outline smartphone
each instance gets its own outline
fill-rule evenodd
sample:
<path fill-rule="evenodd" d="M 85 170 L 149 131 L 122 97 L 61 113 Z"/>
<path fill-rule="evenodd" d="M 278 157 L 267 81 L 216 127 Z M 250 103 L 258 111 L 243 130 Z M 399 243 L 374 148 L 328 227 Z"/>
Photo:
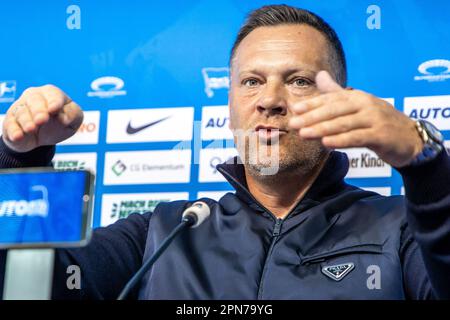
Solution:
<path fill-rule="evenodd" d="M 86 245 L 89 241 L 92 230 L 92 201 L 94 176 L 89 170 L 58 171 L 51 168 L 23 168 L 19 169 L 0 169 L 0 248 L 43 248 L 78 247 Z"/>

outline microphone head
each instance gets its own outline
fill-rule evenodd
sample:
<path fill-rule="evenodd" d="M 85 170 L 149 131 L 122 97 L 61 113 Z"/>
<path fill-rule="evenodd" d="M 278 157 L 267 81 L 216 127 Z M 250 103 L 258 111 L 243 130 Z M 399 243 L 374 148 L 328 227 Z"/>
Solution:
<path fill-rule="evenodd" d="M 210 213 L 210 209 L 208 205 L 204 202 L 200 201 L 198 201 L 194 203 L 188 208 L 183 212 L 182 217 L 183 219 L 188 216 L 192 216 L 195 220 L 196 222 L 190 227 L 194 228 L 198 227 L 200 225 L 209 217 Z"/>

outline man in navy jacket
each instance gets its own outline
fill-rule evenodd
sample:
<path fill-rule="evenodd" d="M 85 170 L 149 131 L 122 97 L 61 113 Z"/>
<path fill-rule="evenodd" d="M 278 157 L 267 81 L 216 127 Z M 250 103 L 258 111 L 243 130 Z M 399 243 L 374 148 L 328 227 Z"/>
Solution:
<path fill-rule="evenodd" d="M 131 297 L 143 299 L 407 299 L 450 298 L 450 159 L 442 145 L 442 138 L 432 124 L 413 121 L 386 102 L 365 92 L 346 88 L 346 63 L 341 43 L 332 28 L 319 17 L 305 10 L 281 5 L 263 7 L 252 12 L 239 32 L 231 53 L 230 121 L 241 162 L 219 164 L 218 169 L 236 189 L 219 200 L 203 199 L 211 207 L 211 216 L 199 228 L 189 230 L 177 238 L 145 276 Z M 178 223 L 182 212 L 191 202 L 177 201 L 158 205 L 153 213 L 134 214 L 108 227 L 96 229 L 90 244 L 82 249 L 57 249 L 53 286 L 53 298 L 114 299 L 126 283 Z M 4 168 L 49 165 L 54 153 L 54 145 L 75 133 L 83 118 L 81 108 L 58 88 L 48 85 L 29 89 L 10 107 L 5 118 L 0 146 L 0 166 Z M 400 172 L 404 180 L 406 197 L 385 197 L 348 185 L 343 180 L 348 170 L 348 158 L 332 149 L 366 146 Z M 71 290 L 66 286 L 67 268 L 78 264 L 82 273 L 81 290 Z M 4 273 L 5 252 L 0 252 L 0 274 Z M 261 156 L 260 150 L 268 151 L 271 157 Z"/>

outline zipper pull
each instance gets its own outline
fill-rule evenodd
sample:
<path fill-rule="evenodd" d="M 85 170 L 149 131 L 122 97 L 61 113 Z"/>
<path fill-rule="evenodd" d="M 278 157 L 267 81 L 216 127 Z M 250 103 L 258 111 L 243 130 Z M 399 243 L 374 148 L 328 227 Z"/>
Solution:
<path fill-rule="evenodd" d="M 273 230 L 272 236 L 275 237 L 279 235 L 280 233 L 283 220 L 281 219 L 277 219 Z"/>

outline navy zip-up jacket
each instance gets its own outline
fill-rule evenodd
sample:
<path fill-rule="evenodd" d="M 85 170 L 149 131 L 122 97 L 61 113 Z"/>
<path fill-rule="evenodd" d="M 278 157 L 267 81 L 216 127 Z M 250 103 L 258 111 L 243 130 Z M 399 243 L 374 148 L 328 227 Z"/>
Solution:
<path fill-rule="evenodd" d="M 211 207 L 211 216 L 198 228 L 188 230 L 175 240 L 132 293 L 131 298 L 148 299 L 409 299 L 450 298 L 450 159 L 444 151 L 433 161 L 415 168 L 409 167 L 400 169 L 405 185 L 406 198 L 401 196 L 385 197 L 345 184 L 344 178 L 348 170 L 348 160 L 344 153 L 332 152 L 319 176 L 304 197 L 282 221 L 256 201 L 246 187 L 243 165 L 219 165 L 218 169 L 236 189 L 236 193 L 228 193 L 218 201 L 203 199 Z M 182 211 L 193 202 L 176 201 L 158 204 L 153 213 L 134 214 L 107 227 L 95 229 L 90 245 L 83 248 L 56 250 L 52 297 L 56 299 L 115 299 L 126 283 L 180 221 Z M 0 140 L 0 168 L 49 165 L 54 153 L 54 147 L 42 147 L 25 154 L 13 153 Z M 82 273 L 81 289 L 69 290 L 66 285 L 68 265 L 79 265 Z M 0 251 L 0 287 L 2 289 L 6 252 Z"/>

